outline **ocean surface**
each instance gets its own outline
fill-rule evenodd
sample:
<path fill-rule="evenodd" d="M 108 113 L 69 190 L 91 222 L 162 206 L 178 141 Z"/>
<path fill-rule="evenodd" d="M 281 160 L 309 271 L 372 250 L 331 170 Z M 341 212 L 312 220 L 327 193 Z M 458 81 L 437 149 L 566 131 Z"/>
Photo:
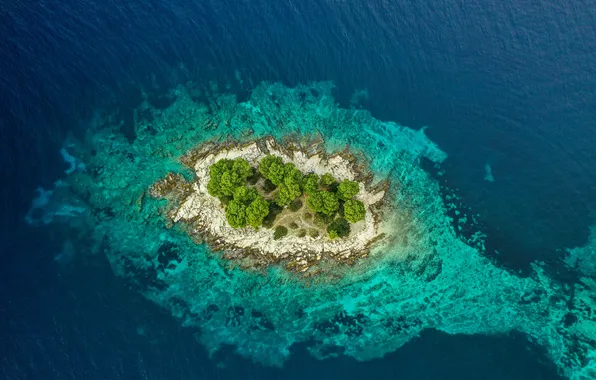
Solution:
<path fill-rule="evenodd" d="M 64 246 L 63 235 L 50 229 L 34 229 L 22 222 L 38 186 L 49 188 L 68 168 L 58 151 L 68 133 L 82 137 L 98 109 L 111 109 L 123 122 L 123 131 L 131 130 L 133 110 L 147 93 L 153 106 L 164 108 L 173 100 L 169 91 L 177 84 L 192 81 L 236 93 L 241 100 L 261 81 L 279 81 L 290 86 L 317 80 L 332 80 L 336 83 L 335 96 L 343 107 L 352 104 L 370 110 L 375 117 L 415 128 L 429 127 L 425 133 L 449 155 L 442 180 L 483 223 L 495 263 L 524 275 L 533 261 L 545 261 L 550 274 L 564 283 L 575 275 L 563 267 L 564 249 L 586 244 L 596 211 L 596 2 L 472 1 L 405 2 L 369 1 L 141 1 L 44 0 L 0 4 L 0 254 L 0 379 L 312 379 L 336 377 L 353 379 L 557 379 L 556 369 L 539 347 L 520 334 L 501 336 L 461 336 L 429 331 L 387 357 L 363 363 L 347 358 L 317 361 L 300 345 L 283 369 L 262 367 L 233 354 L 233 346 L 210 359 L 191 331 L 115 277 L 106 258 L 84 259 L 76 252 L 59 255 Z"/>

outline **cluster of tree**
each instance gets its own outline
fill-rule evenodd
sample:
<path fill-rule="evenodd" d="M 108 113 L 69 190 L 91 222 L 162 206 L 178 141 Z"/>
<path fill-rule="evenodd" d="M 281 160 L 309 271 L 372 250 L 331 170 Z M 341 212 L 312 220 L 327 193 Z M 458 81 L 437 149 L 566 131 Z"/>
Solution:
<path fill-rule="evenodd" d="M 312 175 L 308 190 L 304 189 L 307 195 L 307 205 L 314 212 L 322 215 L 321 219 L 330 221 L 327 228 L 328 233 L 331 238 L 342 237 L 349 235 L 350 227 L 348 222 L 355 223 L 365 218 L 365 208 L 362 202 L 352 198 L 359 193 L 359 184 L 353 181 L 345 180 L 339 183 L 331 175 L 326 173 L 319 180 L 316 175 Z M 334 220 L 335 214 L 340 214 L 340 218 Z"/>
<path fill-rule="evenodd" d="M 215 197 L 233 197 L 234 193 L 237 188 L 246 184 L 247 178 L 253 174 L 253 170 L 245 159 L 238 158 L 234 160 L 226 159 L 222 159 L 210 166 L 210 180 L 207 186 L 208 193 Z"/>
<path fill-rule="evenodd" d="M 350 226 L 347 220 L 343 218 L 337 218 L 330 223 L 327 227 L 327 231 L 330 238 L 333 239 L 339 237 L 344 237 L 349 235 L 350 231 Z"/>
<path fill-rule="evenodd" d="M 259 167 L 259 172 L 274 185 L 278 188 L 278 193 L 275 201 L 279 207 L 283 207 L 288 205 L 302 195 L 304 175 L 297 169 L 293 163 L 283 163 L 281 157 L 269 155 L 261 160 Z"/>
<path fill-rule="evenodd" d="M 226 218 L 231 227 L 238 228 L 249 225 L 256 229 L 262 224 L 264 219 L 269 213 L 269 202 L 262 197 L 256 189 L 247 187 L 247 180 L 254 174 L 252 169 L 246 160 L 239 158 L 234 160 L 224 159 L 218 161 L 210 167 L 210 180 L 207 185 L 207 189 L 210 195 L 220 198 L 223 204 L 226 204 Z"/>
<path fill-rule="evenodd" d="M 298 198 L 305 194 L 307 207 L 327 224 L 327 232 L 331 238 L 349 236 L 350 228 L 349 222 L 355 223 L 365 218 L 365 208 L 362 202 L 353 198 L 359 193 L 359 183 L 347 180 L 339 182 L 329 173 L 319 176 L 313 173 L 304 175 L 293 163 L 284 163 L 279 156 L 268 155 L 261 160 L 257 171 L 266 179 L 265 190 L 277 189 L 273 206 L 282 208 L 288 206 L 293 210 L 301 209 L 302 203 Z M 256 173 L 246 160 L 239 158 L 234 160 L 223 159 L 210 166 L 210 180 L 207 186 L 209 194 L 219 198 L 226 207 L 226 217 L 231 226 L 237 228 L 249 225 L 257 229 L 269 213 L 272 205 L 254 188 L 248 187 L 247 183 L 254 183 Z"/>

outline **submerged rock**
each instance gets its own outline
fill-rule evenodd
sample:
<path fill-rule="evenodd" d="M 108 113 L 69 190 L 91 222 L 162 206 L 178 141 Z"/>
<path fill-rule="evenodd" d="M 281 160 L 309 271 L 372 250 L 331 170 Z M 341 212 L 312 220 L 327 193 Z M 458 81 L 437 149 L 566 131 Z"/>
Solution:
<path fill-rule="evenodd" d="M 287 88 L 280 84 L 263 84 L 254 89 L 248 101 L 238 103 L 232 94 L 215 95 L 207 104 L 195 103 L 184 87 L 176 89 L 177 99 L 166 108 L 157 111 L 144 104 L 143 115 L 135 121 L 135 139 L 129 140 L 120 130 L 119 121 L 106 113 L 101 127 L 80 141 L 72 138 L 66 143 L 70 155 L 83 162 L 85 170 L 73 170 L 53 192 L 40 191 L 27 218 L 43 228 L 67 229 L 77 250 L 77 259 L 85 254 L 106 254 L 115 273 L 188 325 L 202 328 L 196 337 L 212 354 L 224 345 L 234 344 L 238 353 L 261 363 L 280 365 L 289 357 L 293 343 L 310 341 L 309 351 L 318 358 L 341 354 L 364 360 L 379 358 L 418 336 L 423 329 L 436 329 L 452 334 L 496 334 L 519 330 L 544 347 L 563 374 L 576 379 L 593 379 L 596 365 L 596 338 L 594 294 L 596 286 L 588 271 L 578 283 L 567 287 L 550 279 L 541 265 L 535 263 L 531 277 L 521 277 L 495 265 L 483 253 L 482 234 L 475 235 L 473 245 L 456 234 L 449 212 L 456 200 L 442 198 L 438 182 L 419 165 L 424 160 L 440 168 L 447 155 L 426 137 L 423 130 L 416 131 L 393 123 L 376 120 L 367 111 L 339 108 L 332 95 L 330 82 Z M 202 190 L 206 176 L 197 164 L 225 148 L 250 150 L 256 160 L 261 149 L 276 149 L 292 160 L 308 162 L 308 157 L 326 156 L 329 171 L 351 166 L 345 174 L 364 182 L 369 194 L 383 194 L 378 201 L 368 201 L 374 232 L 357 250 L 346 247 L 335 250 L 333 258 L 352 264 L 332 266 L 323 259 L 328 252 L 300 244 L 284 252 L 267 250 L 267 243 L 243 245 L 237 240 L 231 248 L 231 236 L 217 218 L 210 218 L 217 208 L 193 207 L 191 199 Z M 318 267 L 297 277 L 273 264 L 282 260 L 299 272 L 316 261 Z M 571 260 L 584 268 L 588 250 L 581 250 Z M 302 239 L 314 242 L 321 238 L 305 235 Z M 242 145 L 250 132 L 252 141 Z M 366 169 L 354 169 L 365 163 Z"/>

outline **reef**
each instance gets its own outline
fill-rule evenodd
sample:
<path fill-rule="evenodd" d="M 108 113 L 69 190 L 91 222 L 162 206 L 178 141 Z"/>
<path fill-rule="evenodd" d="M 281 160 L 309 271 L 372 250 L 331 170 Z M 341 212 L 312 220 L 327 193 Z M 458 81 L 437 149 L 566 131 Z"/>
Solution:
<path fill-rule="evenodd" d="M 199 327 L 196 339 L 213 354 L 224 345 L 234 345 L 238 354 L 269 365 L 283 365 L 293 344 L 309 341 L 309 351 L 318 359 L 343 354 L 361 360 L 375 359 L 399 348 L 428 328 L 454 334 L 503 334 L 516 330 L 543 347 L 564 376 L 576 379 L 594 379 L 596 371 L 596 306 L 594 302 L 595 281 L 588 269 L 576 284 L 561 284 L 549 278 L 545 265 L 534 263 L 532 276 L 523 277 L 493 263 L 484 252 L 484 235 L 480 232 L 463 235 L 461 231 L 473 231 L 474 222 L 460 215 L 457 198 L 443 197 L 438 181 L 422 167 L 431 167 L 440 174 L 447 155 L 421 131 L 374 119 L 368 111 L 339 107 L 332 95 L 332 84 L 323 82 L 289 88 L 279 84 L 261 83 L 246 101 L 239 102 L 234 95 L 208 92 L 190 83 L 172 90 L 175 101 L 165 109 L 152 108 L 147 101 L 134 112 L 134 126 L 124 125 L 115 113 L 103 110 L 82 140 L 71 136 L 64 144 L 64 157 L 71 167 L 54 189 L 39 190 L 26 219 L 32 225 L 55 229 L 70 238 L 71 251 L 107 256 L 115 274 L 124 278 L 147 298 L 167 309 L 186 326 Z M 336 265 L 306 279 L 289 271 L 272 250 L 261 270 L 244 270 L 242 260 L 233 260 L 235 248 L 219 251 L 215 235 L 207 217 L 193 213 L 190 200 L 203 185 L 195 167 L 208 147 L 247 148 L 255 141 L 273 141 L 289 150 L 293 144 L 312 153 L 324 151 L 308 141 L 320 141 L 327 157 L 341 157 L 346 148 L 364 164 L 372 195 L 383 190 L 383 210 L 379 232 L 386 232 L 384 241 L 351 265 Z M 586 266 L 591 249 L 574 251 L 570 263 Z M 223 249 L 232 241 L 221 241 Z"/>

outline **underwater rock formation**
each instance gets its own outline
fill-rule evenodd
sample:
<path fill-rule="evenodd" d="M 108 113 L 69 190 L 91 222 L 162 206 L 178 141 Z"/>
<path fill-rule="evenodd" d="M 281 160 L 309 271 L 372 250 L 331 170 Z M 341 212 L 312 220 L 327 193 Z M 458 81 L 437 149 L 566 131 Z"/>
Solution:
<path fill-rule="evenodd" d="M 44 219 L 73 229 L 71 236 L 84 236 L 94 242 L 88 254 L 106 254 L 116 274 L 125 278 L 150 299 L 172 312 L 184 325 L 202 328 L 197 338 L 212 354 L 225 344 L 234 344 L 239 354 L 270 365 L 282 365 L 295 342 L 315 341 L 308 349 L 319 359 L 340 353 L 362 360 L 377 358 L 395 350 L 426 329 L 436 329 L 452 334 L 498 334 L 517 330 L 544 347 L 565 376 L 580 379 L 595 378 L 596 354 L 594 280 L 587 275 L 574 286 L 561 285 L 548 277 L 542 265 L 536 263 L 531 277 L 521 277 L 495 265 L 484 254 L 484 237 L 481 232 L 465 235 L 460 230 L 473 226 L 472 218 L 458 217 L 457 222 L 450 215 L 458 212 L 454 197 L 442 197 L 439 184 L 420 164 L 431 165 L 439 171 L 447 156 L 420 131 L 374 119 L 367 111 L 339 108 L 331 94 L 332 84 L 319 83 L 291 88 L 263 82 L 244 103 L 227 94 L 212 97 L 208 104 L 194 102 L 185 86 L 176 89 L 177 98 L 167 109 L 157 110 L 146 103 L 135 111 L 135 139 L 129 140 L 121 131 L 119 119 L 104 114 L 103 127 L 89 131 L 82 142 L 72 137 L 66 144 L 70 156 L 85 165 L 85 170 L 73 170 L 49 200 L 42 197 L 33 206 L 58 211 L 63 204 L 76 204 L 78 212 L 67 219 Z M 183 188 L 168 200 L 147 196 L 152 184 L 165 178 L 163 193 L 173 184 L 194 181 L 196 173 L 184 165 L 193 146 L 207 142 L 247 141 L 270 136 L 280 142 L 299 142 L 316 135 L 332 155 L 347 147 L 369 167 L 373 184 L 388 178 L 386 204 L 394 211 L 382 226 L 391 238 L 366 258 L 304 279 L 273 264 L 260 271 L 248 271 L 209 248 L 200 238 L 188 234 L 191 224 L 175 224 L 167 212 L 184 207 L 183 196 L 191 188 Z"/>

